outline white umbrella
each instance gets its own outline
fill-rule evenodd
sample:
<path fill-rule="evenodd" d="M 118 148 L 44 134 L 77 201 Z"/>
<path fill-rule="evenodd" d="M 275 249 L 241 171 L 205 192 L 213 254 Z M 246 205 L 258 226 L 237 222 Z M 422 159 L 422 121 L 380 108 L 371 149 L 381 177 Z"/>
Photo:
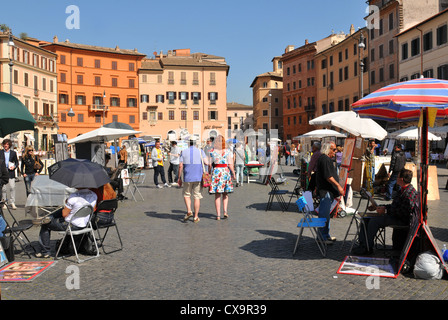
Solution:
<path fill-rule="evenodd" d="M 294 141 L 294 139 L 305 138 L 314 138 L 333 137 L 337 137 L 346 138 L 346 135 L 336 131 L 328 129 L 317 129 L 319 130 L 314 130 L 307 133 L 293 138 Z"/>
<path fill-rule="evenodd" d="M 123 137 L 136 134 L 141 133 L 141 131 L 137 131 L 125 129 L 119 129 L 103 127 L 94 130 L 78 136 L 78 137 L 71 139 L 66 142 L 69 144 L 78 143 L 92 141 L 92 142 L 96 141 L 100 142 L 101 141 L 109 141 Z"/>
<path fill-rule="evenodd" d="M 260 132 L 258 132 L 252 129 L 249 130 L 245 132 L 245 136 L 262 136 L 264 135 Z"/>
<path fill-rule="evenodd" d="M 430 126 L 429 131 L 430 132 L 434 134 L 443 138 L 446 138 L 447 136 L 448 130 L 448 126 L 444 126 L 440 127 L 436 127 L 432 128 Z"/>
<path fill-rule="evenodd" d="M 354 111 L 339 111 L 335 112 L 332 112 L 318 117 L 308 122 L 312 125 L 329 125 L 337 127 L 342 129 L 356 136 L 360 136 L 363 138 L 373 138 L 379 140 L 383 140 L 387 135 L 387 131 L 372 119 L 359 117 Z"/>
<path fill-rule="evenodd" d="M 413 128 L 406 130 L 395 136 L 395 139 L 398 140 L 419 140 L 419 135 L 418 128 Z M 428 140 L 431 141 L 440 141 L 442 138 L 435 135 L 429 132 L 428 133 Z"/>

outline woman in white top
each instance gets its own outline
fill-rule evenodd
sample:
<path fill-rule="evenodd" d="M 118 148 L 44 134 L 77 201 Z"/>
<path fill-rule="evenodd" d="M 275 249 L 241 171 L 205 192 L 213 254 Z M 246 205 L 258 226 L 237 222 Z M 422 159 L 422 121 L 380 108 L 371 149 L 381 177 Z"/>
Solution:
<path fill-rule="evenodd" d="M 64 208 L 57 211 L 43 221 L 39 235 L 39 242 L 41 246 L 41 252 L 36 254 L 38 258 L 42 257 L 46 258 L 50 257 L 50 231 L 66 231 L 69 221 L 72 225 L 72 229 L 75 230 L 83 229 L 87 226 L 90 216 L 86 217 L 75 218 L 71 220 L 74 214 L 80 209 L 86 205 L 90 204 L 94 209 L 97 202 L 97 195 L 92 191 L 86 188 L 83 188 L 71 194 L 67 200 Z"/>

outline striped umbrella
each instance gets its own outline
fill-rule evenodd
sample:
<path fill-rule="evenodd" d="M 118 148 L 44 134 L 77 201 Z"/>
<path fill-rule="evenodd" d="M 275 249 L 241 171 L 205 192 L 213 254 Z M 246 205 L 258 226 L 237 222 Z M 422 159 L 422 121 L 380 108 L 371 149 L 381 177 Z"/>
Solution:
<path fill-rule="evenodd" d="M 372 93 L 352 104 L 352 109 L 361 116 L 379 120 L 394 121 L 411 121 L 418 120 L 422 115 L 422 126 L 420 132 L 420 150 L 421 157 L 420 168 L 421 166 L 419 181 L 421 219 L 425 221 L 427 217 L 428 169 L 428 133 L 429 113 L 428 108 L 437 108 L 436 119 L 445 119 L 448 115 L 448 81 L 438 79 L 422 78 L 398 83 L 392 84 L 382 88 Z"/>

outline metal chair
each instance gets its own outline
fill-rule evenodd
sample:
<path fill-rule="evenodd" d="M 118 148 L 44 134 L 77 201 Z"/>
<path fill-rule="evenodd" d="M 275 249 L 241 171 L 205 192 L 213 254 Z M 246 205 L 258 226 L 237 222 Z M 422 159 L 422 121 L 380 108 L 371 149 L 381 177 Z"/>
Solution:
<path fill-rule="evenodd" d="M 66 231 L 59 231 L 58 234 L 63 235 L 63 237 L 58 248 L 54 259 L 57 260 L 60 251 L 66 237 L 69 235 L 71 239 L 76 257 L 78 263 L 81 263 L 91 259 L 99 257 L 99 251 L 94 232 L 91 221 L 92 221 L 94 208 L 90 205 L 85 205 L 76 212 L 72 217 L 69 222 Z M 80 259 L 78 253 L 78 249 L 75 240 L 74 236 L 82 235 L 84 236 L 89 233 L 92 235 L 96 250 L 96 255 L 84 259 Z M 72 230 L 72 223 L 73 219 L 77 218 L 81 218 L 83 217 L 89 217 L 88 223 L 87 223 L 86 227 L 78 230 Z M 81 240 L 79 244 L 82 244 L 82 238 Z"/>
<path fill-rule="evenodd" d="M 99 241 L 104 253 L 107 254 L 122 250 L 123 246 L 122 240 L 120 235 L 114 215 L 118 206 L 118 199 L 112 199 L 110 200 L 104 200 L 99 203 L 96 208 L 92 222 L 93 229 L 97 231 Z M 108 232 L 111 227 L 116 230 L 120 246 L 114 250 L 106 252 L 104 242 L 108 233 Z M 112 215 L 110 222 L 103 224 L 98 224 L 99 220 L 98 216 L 100 213 L 104 213 L 108 215 Z M 100 229 L 106 229 L 103 235 L 101 235 Z"/>
<path fill-rule="evenodd" d="M 271 190 L 269 194 L 268 202 L 266 207 L 266 211 L 269 210 L 272 206 L 274 198 L 275 197 L 280 205 L 283 212 L 286 210 L 288 206 L 283 197 L 283 195 L 287 194 L 289 192 L 286 190 L 279 190 L 278 185 L 273 177 L 269 177 L 269 185 L 271 186 Z"/>
<path fill-rule="evenodd" d="M 12 220 L 12 224 L 8 223 L 8 218 L 7 220 L 5 216 L 2 208 L 6 203 L 2 201 L 0 204 L 0 215 L 2 215 L 6 223 L 6 228 L 4 232 L 7 236 L 9 234 L 12 238 L 13 243 L 17 242 L 20 246 L 23 252 L 27 254 L 29 258 L 32 258 L 26 247 L 30 247 L 35 255 L 36 249 L 32 246 L 30 241 L 24 232 L 28 230 L 33 226 L 32 220 L 24 220 L 18 221 L 12 213 L 6 204 L 6 208 Z"/>
<path fill-rule="evenodd" d="M 296 252 L 302 235 L 305 228 L 309 229 L 321 253 L 325 258 L 327 250 L 327 245 L 318 229 L 325 226 L 326 222 L 326 218 L 314 218 L 312 217 L 310 209 L 304 196 L 302 196 L 296 201 L 299 211 L 303 213 L 303 217 L 297 225 L 300 229 L 293 252 L 293 256 Z"/>

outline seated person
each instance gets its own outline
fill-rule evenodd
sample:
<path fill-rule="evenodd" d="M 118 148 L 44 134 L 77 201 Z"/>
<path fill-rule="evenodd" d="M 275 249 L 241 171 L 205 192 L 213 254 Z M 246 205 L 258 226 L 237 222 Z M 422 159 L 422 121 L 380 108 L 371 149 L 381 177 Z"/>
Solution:
<path fill-rule="evenodd" d="M 70 194 L 63 209 L 58 210 L 48 217 L 50 219 L 44 219 L 39 235 L 39 242 L 41 246 L 41 252 L 37 253 L 36 257 L 41 258 L 39 257 L 50 258 L 50 231 L 65 231 L 71 218 L 79 209 L 88 204 L 92 205 L 95 208 L 97 201 L 97 195 L 92 191 L 86 188 L 81 188 L 76 192 Z M 76 218 L 71 222 L 73 230 L 79 230 L 85 228 L 87 225 L 90 217 Z"/>
<path fill-rule="evenodd" d="M 0 214 L 0 237 L 3 237 L 4 234 L 3 233 L 5 230 L 7 225 L 6 222 L 2 216 Z"/>
<path fill-rule="evenodd" d="M 412 178 L 412 171 L 407 169 L 402 169 L 399 174 L 397 180 L 397 184 L 401 187 L 397 195 L 393 200 L 392 204 L 376 207 L 372 204 L 368 209 L 372 211 L 375 210 L 380 215 L 377 216 L 366 218 L 366 226 L 367 238 L 362 227 L 360 231 L 359 238 L 360 246 L 353 249 L 353 254 L 371 254 L 373 251 L 374 239 L 379 229 L 390 225 L 405 226 L 409 226 L 411 216 L 418 204 L 419 198 L 419 194 L 411 184 Z"/>
<path fill-rule="evenodd" d="M 115 171 L 120 170 L 120 166 L 121 168 L 125 167 L 123 165 L 119 165 L 119 167 L 114 169 L 107 167 L 107 163 L 109 162 L 111 158 L 110 154 L 106 153 L 105 160 L 106 165 L 104 167 L 106 171 L 111 179 L 110 184 L 113 188 L 113 190 L 116 190 L 118 194 L 118 196 L 117 196 L 119 200 L 127 199 L 128 198 L 123 195 L 124 188 L 123 183 L 123 179 L 120 178 L 118 172 Z"/>
<path fill-rule="evenodd" d="M 104 200 L 110 200 L 118 198 L 111 184 L 105 184 L 105 185 L 95 189 L 91 189 L 97 196 L 97 202 L 98 206 Z M 100 210 L 97 210 L 96 215 L 95 223 L 99 226 L 104 225 L 106 225 L 112 222 L 114 215 L 110 210 L 101 209 L 97 208 Z"/>

